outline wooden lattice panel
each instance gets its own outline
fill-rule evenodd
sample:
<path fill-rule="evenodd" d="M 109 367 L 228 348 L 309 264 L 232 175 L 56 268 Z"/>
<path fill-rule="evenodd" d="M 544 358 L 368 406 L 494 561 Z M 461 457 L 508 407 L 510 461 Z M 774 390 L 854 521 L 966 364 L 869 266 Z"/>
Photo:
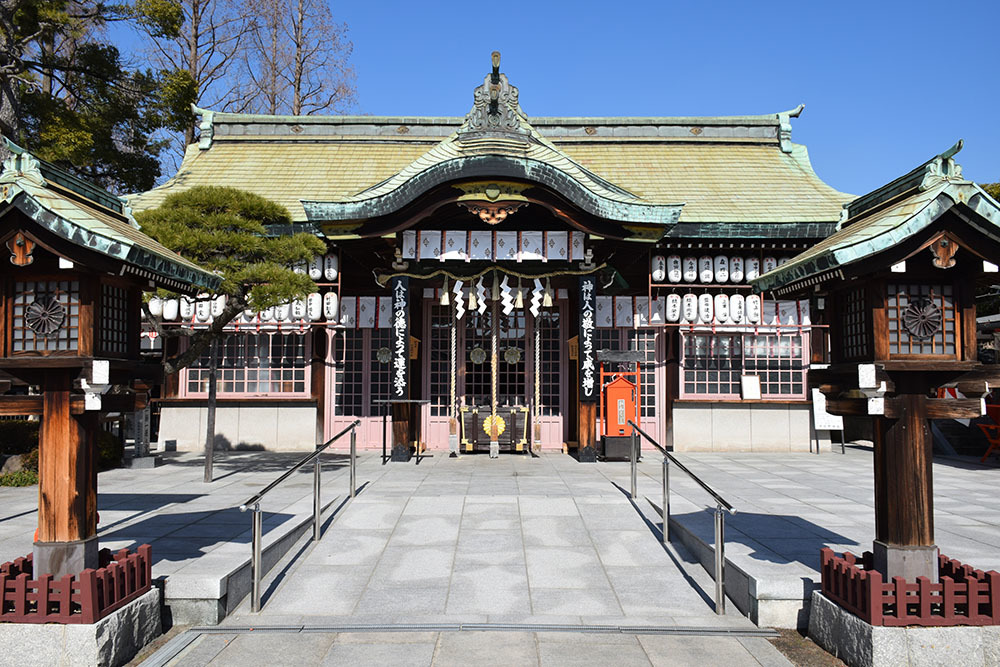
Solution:
<path fill-rule="evenodd" d="M 125 288 L 104 284 L 102 288 L 100 315 L 100 346 L 103 353 L 111 355 L 126 355 L 129 349 L 128 332 L 128 292 Z"/>
<path fill-rule="evenodd" d="M 863 287 L 846 292 L 841 303 L 842 348 L 845 359 L 863 359 L 869 357 L 869 340 L 865 292 Z"/>
<path fill-rule="evenodd" d="M 74 280 L 16 281 L 11 316 L 11 353 L 16 354 L 74 354 L 78 351 L 80 306 L 79 282 Z"/>
<path fill-rule="evenodd" d="M 953 358 L 957 357 L 958 323 L 958 313 L 954 302 L 952 285 L 903 284 L 893 283 L 887 286 L 887 313 L 889 328 L 889 352 L 891 356 L 944 356 Z"/>

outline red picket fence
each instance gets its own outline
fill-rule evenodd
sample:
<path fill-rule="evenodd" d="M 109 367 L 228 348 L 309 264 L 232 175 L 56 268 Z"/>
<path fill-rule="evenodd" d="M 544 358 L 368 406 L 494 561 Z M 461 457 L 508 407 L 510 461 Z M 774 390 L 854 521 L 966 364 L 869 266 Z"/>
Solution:
<path fill-rule="evenodd" d="M 56 581 L 48 574 L 32 580 L 32 555 L 0 565 L 0 622 L 35 623 L 88 624 L 97 621 L 149 591 L 151 587 L 151 546 L 142 544 L 134 554 L 124 549 L 112 555 L 108 549 L 101 550 L 99 557 L 100 566 L 97 570 L 87 569 L 77 575 L 67 574 Z"/>
<path fill-rule="evenodd" d="M 872 552 L 864 552 L 860 565 L 854 555 L 846 552 L 840 558 L 828 547 L 821 551 L 821 569 L 822 591 L 828 598 L 872 625 L 883 626 L 915 626 L 1000 625 L 1000 573 L 993 571 L 983 572 L 939 554 L 939 583 L 935 584 L 925 577 L 919 577 L 914 584 L 895 576 L 891 583 L 884 583 L 881 574 L 873 569 Z"/>

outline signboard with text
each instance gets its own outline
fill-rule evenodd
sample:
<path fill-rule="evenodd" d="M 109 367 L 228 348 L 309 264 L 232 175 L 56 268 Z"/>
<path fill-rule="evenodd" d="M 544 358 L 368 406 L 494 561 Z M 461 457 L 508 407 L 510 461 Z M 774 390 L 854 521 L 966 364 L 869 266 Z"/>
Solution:
<path fill-rule="evenodd" d="M 597 402 L 598 396 L 595 339 L 596 317 L 596 277 L 589 275 L 580 277 L 579 307 L 578 374 L 580 385 L 579 398 L 580 402 Z"/>

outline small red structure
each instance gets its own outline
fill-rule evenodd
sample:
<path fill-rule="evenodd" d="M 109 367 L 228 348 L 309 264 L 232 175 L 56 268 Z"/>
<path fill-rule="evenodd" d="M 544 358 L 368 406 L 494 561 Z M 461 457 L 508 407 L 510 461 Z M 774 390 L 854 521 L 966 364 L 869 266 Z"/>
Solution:
<path fill-rule="evenodd" d="M 889 583 L 885 583 L 882 576 L 874 567 L 874 558 L 871 552 L 864 552 L 860 565 L 853 554 L 845 552 L 842 557 L 825 547 L 821 552 L 821 586 L 824 595 L 871 625 L 882 626 L 943 626 L 966 625 L 976 626 L 1000 624 L 1000 573 L 993 571 L 984 572 L 942 555 L 938 557 L 939 583 L 932 583 L 928 577 L 918 577 L 915 584 L 897 576 Z"/>
<path fill-rule="evenodd" d="M 33 555 L 0 565 L 0 622 L 35 623 L 88 624 L 97 621 L 143 595 L 151 589 L 151 547 L 144 543 L 134 554 L 125 549 L 113 554 L 107 549 L 100 550 L 99 557 L 101 566 L 97 570 L 86 569 L 78 575 L 67 574 L 57 580 L 47 574 L 32 579 Z"/>

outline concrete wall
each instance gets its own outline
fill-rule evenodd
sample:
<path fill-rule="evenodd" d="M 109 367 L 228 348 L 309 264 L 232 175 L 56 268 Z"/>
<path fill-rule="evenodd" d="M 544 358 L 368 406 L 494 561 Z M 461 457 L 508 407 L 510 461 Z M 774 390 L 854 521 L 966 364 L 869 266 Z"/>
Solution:
<path fill-rule="evenodd" d="M 216 408 L 216 449 L 263 449 L 271 451 L 312 451 L 317 443 L 316 405 L 250 401 L 240 402 L 227 401 Z M 179 404 L 163 403 L 161 410 L 158 442 L 176 441 L 177 451 L 202 451 L 206 432 L 207 406 L 187 403 Z"/>
<path fill-rule="evenodd" d="M 794 451 L 809 452 L 812 434 L 811 421 L 811 404 L 683 402 L 675 402 L 673 408 L 673 423 L 672 440 L 675 451 Z M 830 448 L 829 437 L 821 439 L 821 448 Z"/>

